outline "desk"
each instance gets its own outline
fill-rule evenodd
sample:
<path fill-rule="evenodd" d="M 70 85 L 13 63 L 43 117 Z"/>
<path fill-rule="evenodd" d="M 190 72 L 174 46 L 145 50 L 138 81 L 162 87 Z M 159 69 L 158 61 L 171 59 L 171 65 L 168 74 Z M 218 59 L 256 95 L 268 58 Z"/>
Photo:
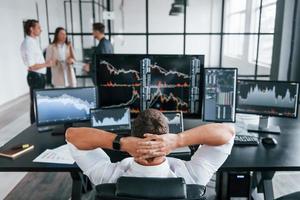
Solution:
<path fill-rule="evenodd" d="M 276 171 L 300 171 L 300 144 L 299 146 L 300 138 L 300 119 L 270 119 L 271 124 L 278 125 L 280 126 L 282 131 L 280 135 L 269 135 L 275 138 L 278 142 L 277 146 L 272 147 L 261 144 L 258 146 L 245 146 L 247 147 L 234 146 L 231 154 L 223 165 L 219 170 L 221 173 L 231 171 L 254 171 L 253 177 L 254 181 L 253 189 L 257 187 L 258 192 L 263 192 L 266 200 L 274 200 L 273 190 L 272 179 Z M 269 134 L 259 134 L 263 137 Z"/>
<path fill-rule="evenodd" d="M 253 177 L 255 178 L 253 188 L 257 186 L 258 192 L 263 193 L 266 200 L 274 200 L 272 179 L 276 171 L 300 171 L 300 118 L 296 119 L 278 118 L 270 118 L 269 124 L 280 125 L 282 133 L 279 135 L 271 135 L 279 142 L 276 146 L 272 147 L 261 144 L 257 146 L 234 146 L 232 150 L 231 154 L 219 170 L 218 174 L 225 174 L 231 171 L 254 171 Z M 189 120 L 184 123 L 185 128 L 190 128 L 202 124 L 197 120 Z M 261 137 L 267 136 L 267 134 L 260 134 Z"/>
<path fill-rule="evenodd" d="M 65 139 L 63 135 L 59 136 L 53 136 L 51 132 L 47 132 L 39 133 L 35 124 L 27 128 L 14 138 L 2 147 L 1 146 L 0 151 L 4 149 L 12 147 L 24 143 L 34 144 L 34 150 L 31 151 L 14 160 L 7 158 L 0 157 L 0 172 L 18 172 L 22 171 L 27 172 L 27 171 L 34 172 L 70 172 L 73 181 L 72 190 L 72 199 L 80 199 L 82 189 L 83 191 L 87 190 L 88 185 L 81 184 L 87 181 L 83 180 L 85 179 L 76 163 L 72 165 L 60 164 L 37 163 L 31 161 L 33 160 L 44 151 L 47 149 L 52 149 L 65 144 Z M 130 156 L 128 154 L 120 152 L 109 150 L 105 150 L 110 157 L 112 162 L 116 162 Z M 177 154 L 176 157 L 178 158 L 187 160 L 191 156 L 184 154 Z"/>
<path fill-rule="evenodd" d="M 274 120 L 271 120 L 271 123 L 280 125 L 282 130 L 282 135 L 273 135 L 278 141 L 278 145 L 273 148 L 267 148 L 261 144 L 259 146 L 249 147 L 234 147 L 231 154 L 224 164 L 220 169 L 220 172 L 237 171 L 253 171 L 262 172 L 261 180 L 258 180 L 259 184 L 263 186 L 262 191 L 265 195 L 265 199 L 270 199 L 273 197 L 272 184 L 272 178 L 274 174 L 274 171 L 300 171 L 300 147 L 299 143 L 300 139 L 300 120 L 286 119 L 278 119 Z M 46 149 L 51 149 L 59 146 L 65 144 L 64 136 L 52 136 L 50 132 L 38 133 L 36 126 L 32 125 L 23 131 L 0 149 L 1 150 L 14 146 L 21 143 L 27 143 L 34 144 L 35 146 L 34 150 L 15 160 L 4 158 L 0 158 L 0 171 L 9 172 L 17 171 L 50 172 L 70 172 L 73 180 L 72 193 L 72 199 L 80 199 L 83 178 L 80 170 L 76 164 L 72 165 L 51 164 L 41 163 L 34 163 L 31 161 Z M 127 154 L 123 153 L 106 150 L 113 163 L 129 156 Z M 200 124 L 199 120 L 186 120 L 185 124 L 186 130 Z M 178 155 L 174 157 L 186 160 L 190 158 L 186 155 Z"/>

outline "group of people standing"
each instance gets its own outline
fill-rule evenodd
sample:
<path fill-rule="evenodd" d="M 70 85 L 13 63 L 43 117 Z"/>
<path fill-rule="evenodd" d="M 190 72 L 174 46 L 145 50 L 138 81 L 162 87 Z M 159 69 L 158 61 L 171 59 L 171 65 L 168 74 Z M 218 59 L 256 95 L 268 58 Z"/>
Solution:
<path fill-rule="evenodd" d="M 21 53 L 23 61 L 28 70 L 27 80 L 30 90 L 30 119 L 31 123 L 35 122 L 34 102 L 33 97 L 33 91 L 36 89 L 44 89 L 46 85 L 46 68 L 51 67 L 51 82 L 54 87 L 77 87 L 77 82 L 73 65 L 76 61 L 76 55 L 72 44 L 69 42 L 66 31 L 63 27 L 56 28 L 53 40 L 46 50 L 46 54 L 45 58 L 39 44 L 38 39 L 42 31 L 38 20 L 30 19 L 24 23 L 25 38 L 21 45 Z M 98 54 L 113 54 L 113 48 L 109 40 L 106 39 L 104 34 L 105 30 L 105 26 L 101 23 L 93 23 L 93 35 L 99 42 L 95 50 L 93 57 L 94 57 Z M 87 72 L 90 72 L 93 78 L 96 64 L 93 62 L 97 59 L 93 58 L 91 64 L 86 64 L 84 68 Z"/>

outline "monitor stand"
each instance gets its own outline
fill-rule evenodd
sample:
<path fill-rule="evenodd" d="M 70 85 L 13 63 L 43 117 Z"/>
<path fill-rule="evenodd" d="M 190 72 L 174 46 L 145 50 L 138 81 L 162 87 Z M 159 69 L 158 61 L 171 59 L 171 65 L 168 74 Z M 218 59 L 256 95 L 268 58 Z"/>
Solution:
<path fill-rule="evenodd" d="M 66 124 L 62 125 L 64 126 L 59 126 L 55 127 L 52 133 L 53 136 L 58 136 L 65 135 L 66 130 L 74 125 L 72 123 L 68 123 Z"/>
<path fill-rule="evenodd" d="M 249 132 L 268 133 L 273 134 L 280 134 L 281 131 L 279 126 L 273 126 L 268 124 L 268 121 L 269 117 L 267 116 L 260 116 L 259 119 L 259 123 L 258 125 L 254 124 L 248 124 L 247 130 L 248 129 Z"/>

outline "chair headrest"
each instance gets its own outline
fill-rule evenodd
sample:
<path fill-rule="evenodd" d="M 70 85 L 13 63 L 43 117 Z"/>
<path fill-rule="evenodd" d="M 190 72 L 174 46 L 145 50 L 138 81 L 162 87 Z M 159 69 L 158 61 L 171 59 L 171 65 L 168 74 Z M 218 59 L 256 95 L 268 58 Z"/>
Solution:
<path fill-rule="evenodd" d="M 133 197 L 138 198 L 161 199 L 183 199 L 187 198 L 187 191 L 185 182 L 183 178 L 159 178 L 127 177 L 120 177 L 117 181 L 116 186 L 116 190 L 115 192 L 116 196 Z"/>

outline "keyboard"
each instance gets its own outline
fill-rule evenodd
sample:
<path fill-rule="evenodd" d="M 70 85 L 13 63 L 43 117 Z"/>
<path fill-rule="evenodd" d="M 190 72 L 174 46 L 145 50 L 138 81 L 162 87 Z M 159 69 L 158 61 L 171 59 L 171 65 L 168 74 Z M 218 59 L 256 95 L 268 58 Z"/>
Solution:
<path fill-rule="evenodd" d="M 234 141 L 234 145 L 245 146 L 257 145 L 261 142 L 259 142 L 259 137 L 252 135 L 236 135 Z"/>

